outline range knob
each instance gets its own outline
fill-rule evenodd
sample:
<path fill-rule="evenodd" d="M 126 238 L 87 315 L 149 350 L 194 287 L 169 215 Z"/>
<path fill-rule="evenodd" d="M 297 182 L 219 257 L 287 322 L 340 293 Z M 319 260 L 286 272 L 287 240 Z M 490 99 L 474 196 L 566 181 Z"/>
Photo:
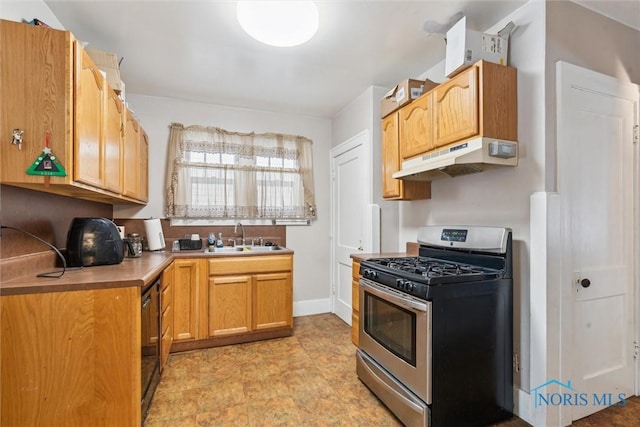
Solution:
<path fill-rule="evenodd" d="M 373 279 L 377 278 L 378 275 L 376 271 L 371 269 L 367 269 L 363 270 L 363 275 L 365 278 L 369 278 Z"/>

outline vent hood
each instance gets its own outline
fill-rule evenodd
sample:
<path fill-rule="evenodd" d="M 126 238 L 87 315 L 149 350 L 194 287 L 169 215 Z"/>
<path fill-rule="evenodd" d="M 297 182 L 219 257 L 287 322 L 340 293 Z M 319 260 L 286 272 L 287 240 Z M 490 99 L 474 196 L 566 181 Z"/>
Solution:
<path fill-rule="evenodd" d="M 422 156 L 407 160 L 402 163 L 402 169 L 392 175 L 393 178 L 411 181 L 430 181 L 441 178 L 459 176 L 479 172 L 492 167 L 501 166 L 516 166 L 518 162 L 518 146 L 517 142 L 484 137 L 479 137 L 474 139 L 466 140 L 443 149 L 430 152 Z"/>

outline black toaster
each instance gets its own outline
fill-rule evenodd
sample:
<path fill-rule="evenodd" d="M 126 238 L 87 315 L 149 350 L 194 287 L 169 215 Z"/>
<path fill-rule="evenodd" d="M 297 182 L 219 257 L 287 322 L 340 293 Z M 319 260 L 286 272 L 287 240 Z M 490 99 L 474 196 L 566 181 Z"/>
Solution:
<path fill-rule="evenodd" d="M 105 265 L 118 264 L 122 262 L 124 255 L 124 251 L 123 242 L 116 226 L 111 220 L 104 218 L 74 218 L 71 223 L 67 236 L 67 248 L 68 264 L 73 267 Z"/>

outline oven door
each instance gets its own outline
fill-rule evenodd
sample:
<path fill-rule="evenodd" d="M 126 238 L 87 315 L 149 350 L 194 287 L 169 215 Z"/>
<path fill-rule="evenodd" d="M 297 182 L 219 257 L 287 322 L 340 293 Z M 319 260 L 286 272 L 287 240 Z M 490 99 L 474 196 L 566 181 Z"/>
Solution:
<path fill-rule="evenodd" d="M 359 334 L 360 349 L 366 353 L 393 377 L 427 404 L 431 404 L 431 302 L 417 299 L 367 279 L 361 278 L 359 284 L 360 311 Z"/>

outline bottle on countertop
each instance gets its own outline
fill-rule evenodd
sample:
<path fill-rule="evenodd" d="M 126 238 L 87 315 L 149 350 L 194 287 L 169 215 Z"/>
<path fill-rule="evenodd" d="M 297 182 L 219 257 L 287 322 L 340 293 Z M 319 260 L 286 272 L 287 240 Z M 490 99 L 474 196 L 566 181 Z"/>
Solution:
<path fill-rule="evenodd" d="M 221 248 L 223 247 L 224 243 L 223 244 L 222 234 L 220 231 L 218 234 L 218 238 L 216 242 L 216 247 Z"/>
<path fill-rule="evenodd" d="M 215 237 L 215 233 L 211 232 L 208 237 L 207 241 L 208 245 L 208 250 L 209 252 L 213 252 L 215 249 L 216 241 Z"/>

